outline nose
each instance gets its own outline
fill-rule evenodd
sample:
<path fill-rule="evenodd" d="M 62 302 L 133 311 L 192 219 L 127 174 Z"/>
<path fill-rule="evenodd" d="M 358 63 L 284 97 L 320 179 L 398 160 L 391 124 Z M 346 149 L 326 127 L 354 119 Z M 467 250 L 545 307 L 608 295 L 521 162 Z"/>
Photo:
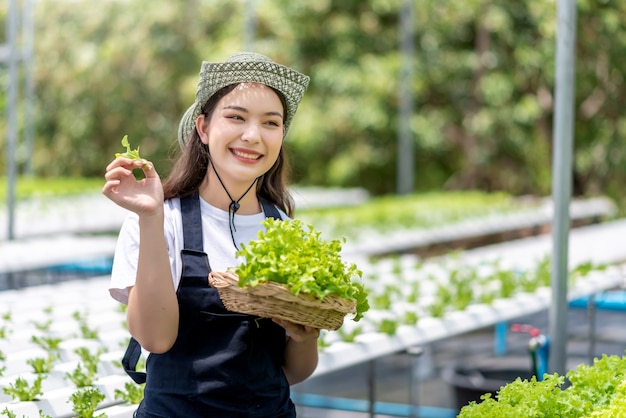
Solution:
<path fill-rule="evenodd" d="M 248 142 L 254 143 L 259 142 L 261 138 L 260 139 L 261 133 L 259 128 L 256 123 L 251 123 L 246 126 L 246 127 L 242 135 L 242 140 Z"/>

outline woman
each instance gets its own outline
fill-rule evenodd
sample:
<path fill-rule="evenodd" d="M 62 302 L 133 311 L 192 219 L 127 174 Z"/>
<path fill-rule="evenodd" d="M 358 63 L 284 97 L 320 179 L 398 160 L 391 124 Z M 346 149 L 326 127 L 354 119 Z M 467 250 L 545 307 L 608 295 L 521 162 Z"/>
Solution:
<path fill-rule="evenodd" d="M 111 296 L 128 305 L 127 321 L 132 340 L 123 362 L 132 377 L 140 379 L 134 370 L 140 346 L 148 353 L 144 398 L 136 413 L 136 417 L 294 417 L 295 408 L 289 397 L 289 386 L 302 381 L 312 374 L 318 362 L 317 340 L 319 330 L 279 320 L 262 319 L 226 311 L 216 291 L 208 283 L 209 270 L 222 271 L 237 264 L 235 253 L 241 244 L 255 238 L 265 216 L 285 219 L 292 216 L 292 201 L 286 185 L 287 164 L 282 143 L 309 81 L 307 76 L 256 53 L 238 53 L 221 63 L 203 62 L 195 102 L 185 113 L 180 123 L 178 137 L 182 152 L 167 180 L 162 184 L 152 163 L 120 157 L 111 162 L 106 170 L 103 192 L 109 199 L 132 212 L 121 229 L 115 255 L 110 288 Z M 146 178 L 138 181 L 131 172 L 142 168 Z"/>

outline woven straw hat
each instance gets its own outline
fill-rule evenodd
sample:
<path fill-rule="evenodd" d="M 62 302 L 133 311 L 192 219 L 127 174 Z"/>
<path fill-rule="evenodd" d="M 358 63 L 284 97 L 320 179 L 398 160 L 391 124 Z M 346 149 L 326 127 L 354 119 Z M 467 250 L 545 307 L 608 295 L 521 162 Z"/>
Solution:
<path fill-rule="evenodd" d="M 286 134 L 300 102 L 308 86 L 310 78 L 292 69 L 276 63 L 264 55 L 250 52 L 240 52 L 231 56 L 227 61 L 215 63 L 206 61 L 202 63 L 196 95 L 195 103 L 187 109 L 180 122 L 178 132 L 178 139 L 181 149 L 185 147 L 190 135 L 195 128 L 195 121 L 200 114 L 202 108 L 213 94 L 224 87 L 234 84 L 249 82 L 262 83 L 279 91 L 283 94 L 286 104 L 286 114 L 284 118 L 284 136 Z"/>

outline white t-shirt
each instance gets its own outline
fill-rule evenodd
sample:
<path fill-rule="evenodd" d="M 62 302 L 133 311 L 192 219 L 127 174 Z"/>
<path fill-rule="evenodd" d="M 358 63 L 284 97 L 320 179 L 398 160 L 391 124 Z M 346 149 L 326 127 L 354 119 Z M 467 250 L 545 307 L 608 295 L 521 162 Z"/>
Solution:
<path fill-rule="evenodd" d="M 224 271 L 241 263 L 235 256 L 236 249 L 233 244 L 229 224 L 229 213 L 212 206 L 200 198 L 204 252 L 207 253 L 210 266 L 213 271 Z M 132 287 L 135 283 L 139 248 L 139 233 L 138 216 L 131 212 L 122 225 L 119 235 L 115 252 L 109 289 L 111 296 L 116 300 L 124 304 L 128 304 L 128 287 Z M 178 288 L 182 271 L 182 262 L 180 253 L 183 248 L 183 235 L 180 199 L 174 198 L 164 202 L 164 231 L 174 288 Z M 262 223 L 266 215 L 262 212 L 254 215 L 234 215 L 234 237 L 240 248 L 240 243 L 246 243 L 258 237 L 258 231 L 263 228 Z M 282 219 L 289 219 L 283 211 L 279 210 Z"/>

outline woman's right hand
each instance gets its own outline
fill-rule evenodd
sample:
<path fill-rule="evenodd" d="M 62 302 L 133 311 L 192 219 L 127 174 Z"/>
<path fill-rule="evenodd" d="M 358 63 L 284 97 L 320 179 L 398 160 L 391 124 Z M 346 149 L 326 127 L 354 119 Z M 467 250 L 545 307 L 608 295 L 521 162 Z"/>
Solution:
<path fill-rule="evenodd" d="M 102 193 L 107 197 L 118 205 L 139 215 L 150 215 L 158 213 L 163 209 L 163 190 L 161 181 L 152 163 L 145 160 L 134 160 L 123 157 L 118 157 L 109 164 L 106 168 L 105 178 L 106 182 L 103 188 Z M 146 177 L 138 181 L 133 174 L 133 169 L 142 169 Z"/>

